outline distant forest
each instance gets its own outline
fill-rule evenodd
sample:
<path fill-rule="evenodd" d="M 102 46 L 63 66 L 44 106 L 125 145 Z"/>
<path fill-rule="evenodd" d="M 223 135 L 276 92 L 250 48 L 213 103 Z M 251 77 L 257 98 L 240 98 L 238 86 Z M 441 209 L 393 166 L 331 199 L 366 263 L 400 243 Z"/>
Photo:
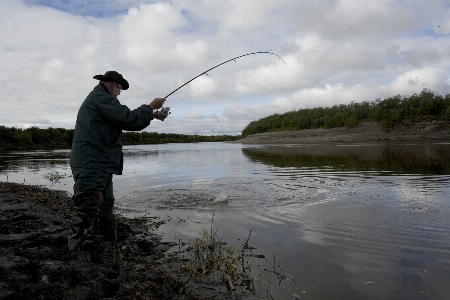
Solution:
<path fill-rule="evenodd" d="M 420 94 L 415 94 L 411 96 L 401 96 L 399 95 L 381 100 L 377 99 L 371 103 L 366 101 L 358 103 L 352 102 L 347 105 L 337 105 L 330 107 L 321 107 L 309 109 L 302 109 L 281 114 L 275 114 L 252 122 L 247 125 L 242 132 L 242 137 L 258 133 L 278 131 L 299 130 L 321 128 L 332 128 L 345 126 L 349 128 L 356 126 L 360 121 L 372 121 L 380 123 L 385 131 L 389 131 L 398 122 L 406 120 L 418 121 L 426 119 L 430 119 L 443 120 L 450 119 L 450 93 L 443 96 L 425 88 Z"/>
<path fill-rule="evenodd" d="M 14 128 L 9 128 L 4 126 L 0 126 L 0 151 L 27 150 L 60 149 L 70 149 L 71 147 L 74 133 L 73 129 L 54 128 L 42 129 L 35 127 L 24 129 Z M 167 143 L 181 143 L 204 142 L 213 142 L 237 140 L 239 136 L 224 135 L 212 136 L 192 135 L 140 132 L 124 132 L 123 137 L 124 145 L 160 144 Z"/>

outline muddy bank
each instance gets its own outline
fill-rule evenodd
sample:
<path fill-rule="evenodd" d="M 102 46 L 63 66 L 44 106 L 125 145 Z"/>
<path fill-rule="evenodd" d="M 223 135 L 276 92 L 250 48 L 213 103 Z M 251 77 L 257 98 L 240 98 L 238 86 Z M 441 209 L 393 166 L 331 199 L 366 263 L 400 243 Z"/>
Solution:
<path fill-rule="evenodd" d="M 397 124 L 389 131 L 384 131 L 379 123 L 371 122 L 363 122 L 352 128 L 343 127 L 327 129 L 314 129 L 294 131 L 285 131 L 261 133 L 248 136 L 234 143 L 253 144 L 314 144 L 345 143 L 394 143 L 412 141 L 419 142 L 450 142 L 450 123 L 444 120 L 427 120 L 429 121 L 411 122 L 405 122 Z"/>
<path fill-rule="evenodd" d="M 99 235 L 83 245 L 80 251 L 70 252 L 67 247 L 67 231 L 69 227 L 69 219 L 72 214 L 70 197 L 67 193 L 31 186 L 0 182 L 0 299 L 233 299 L 251 299 L 250 293 L 238 289 L 231 294 L 221 280 L 212 280 L 204 278 L 194 278 L 190 273 L 183 271 L 181 267 L 185 261 L 179 257 L 166 255 L 166 251 L 174 245 L 161 242 L 161 237 L 152 233 L 152 229 L 161 225 L 148 219 L 126 219 L 118 216 L 117 237 L 116 242 L 106 242 Z"/>

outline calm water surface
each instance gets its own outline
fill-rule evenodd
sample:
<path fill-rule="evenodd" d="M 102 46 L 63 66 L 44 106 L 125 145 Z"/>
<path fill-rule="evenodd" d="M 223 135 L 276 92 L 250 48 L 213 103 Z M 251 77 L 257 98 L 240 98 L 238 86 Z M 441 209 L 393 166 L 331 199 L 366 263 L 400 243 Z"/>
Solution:
<path fill-rule="evenodd" d="M 264 254 L 266 258 L 254 263 L 263 266 L 275 262 L 277 270 L 286 274 L 288 279 L 278 283 L 275 278 L 270 278 L 270 287 L 263 282 L 260 294 L 271 299 L 294 299 L 294 294 L 303 299 L 450 299 L 450 144 L 417 145 L 409 144 L 384 146 L 363 144 L 356 145 L 302 146 L 255 146 L 227 143 L 200 143 L 133 146 L 124 148 L 125 166 L 123 175 L 114 177 L 117 212 L 129 216 L 157 216 L 167 222 L 157 231 L 164 234 L 164 240 L 189 242 L 203 230 L 213 228 L 221 239 L 233 244 L 242 245 L 250 235 L 249 243 L 257 254 Z M 0 155 L 0 181 L 6 181 L 42 185 L 72 192 L 68 150 L 54 151 L 17 152 Z M 54 171 L 65 177 L 59 183 L 53 184 L 44 176 Z"/>

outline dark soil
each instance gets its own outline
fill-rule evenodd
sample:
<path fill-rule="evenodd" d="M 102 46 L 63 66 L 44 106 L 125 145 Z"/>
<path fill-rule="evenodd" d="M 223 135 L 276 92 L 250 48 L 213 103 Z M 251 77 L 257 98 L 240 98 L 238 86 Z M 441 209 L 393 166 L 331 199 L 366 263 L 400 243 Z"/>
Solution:
<path fill-rule="evenodd" d="M 179 257 L 166 255 L 166 251 L 174 245 L 161 242 L 161 237 L 152 233 L 150 228 L 159 226 L 147 219 L 128 219 L 118 216 L 117 239 L 113 242 L 104 241 L 101 236 L 95 236 L 84 243 L 79 251 L 70 252 L 67 247 L 67 236 L 71 214 L 71 199 L 67 193 L 33 186 L 0 182 L 0 299 L 225 299 L 242 299 L 252 298 L 244 291 L 230 293 L 222 282 L 199 278 L 193 278 L 190 274 L 181 271 L 183 260 Z"/>

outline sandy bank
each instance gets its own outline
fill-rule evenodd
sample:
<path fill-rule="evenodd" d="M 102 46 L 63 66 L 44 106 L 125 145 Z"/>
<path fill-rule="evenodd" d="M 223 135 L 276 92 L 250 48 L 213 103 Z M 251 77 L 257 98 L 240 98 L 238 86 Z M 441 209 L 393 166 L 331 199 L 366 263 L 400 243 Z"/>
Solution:
<path fill-rule="evenodd" d="M 423 121 L 421 122 L 400 124 L 396 126 L 389 132 L 384 131 L 378 123 L 370 122 L 364 122 L 359 124 L 353 128 L 348 128 L 344 127 L 328 129 L 314 129 L 295 131 L 286 131 L 262 133 L 251 135 L 235 142 L 245 144 L 315 144 L 338 143 L 392 143 L 409 141 L 424 142 L 450 142 L 450 126 L 448 121 Z"/>

